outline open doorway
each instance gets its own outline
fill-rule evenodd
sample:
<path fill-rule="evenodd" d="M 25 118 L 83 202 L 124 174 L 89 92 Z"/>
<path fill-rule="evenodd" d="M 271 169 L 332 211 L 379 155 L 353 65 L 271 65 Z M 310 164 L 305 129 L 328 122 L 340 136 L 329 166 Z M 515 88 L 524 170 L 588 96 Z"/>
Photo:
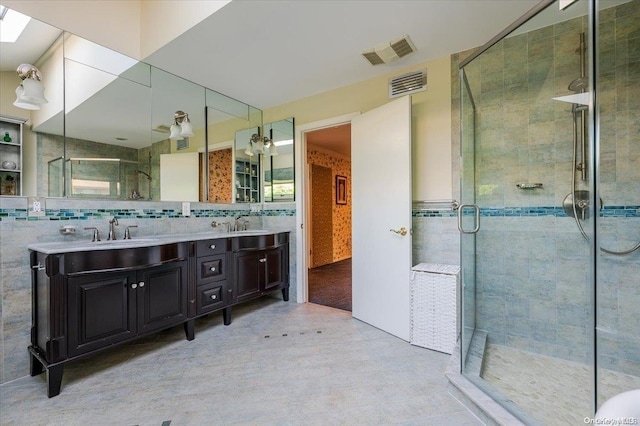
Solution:
<path fill-rule="evenodd" d="M 309 189 L 307 203 L 309 216 L 308 248 L 308 302 L 348 311 L 352 310 L 351 227 L 351 124 L 346 124 L 306 132 L 306 161 L 308 168 Z"/>

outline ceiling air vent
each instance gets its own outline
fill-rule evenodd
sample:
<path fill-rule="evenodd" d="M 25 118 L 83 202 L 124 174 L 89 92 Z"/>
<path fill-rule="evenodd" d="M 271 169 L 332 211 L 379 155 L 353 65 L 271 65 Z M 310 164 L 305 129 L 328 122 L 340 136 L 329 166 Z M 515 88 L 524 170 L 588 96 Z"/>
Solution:
<path fill-rule="evenodd" d="M 398 76 L 389 79 L 389 98 L 393 98 L 402 96 L 413 93 L 424 91 L 427 89 L 427 76 L 426 69 L 414 72 L 413 72 Z"/>
<path fill-rule="evenodd" d="M 378 65 L 393 62 L 417 50 L 408 35 L 406 35 L 401 38 L 390 42 L 387 44 L 380 46 L 368 51 L 362 52 L 363 57 L 372 65 Z"/>

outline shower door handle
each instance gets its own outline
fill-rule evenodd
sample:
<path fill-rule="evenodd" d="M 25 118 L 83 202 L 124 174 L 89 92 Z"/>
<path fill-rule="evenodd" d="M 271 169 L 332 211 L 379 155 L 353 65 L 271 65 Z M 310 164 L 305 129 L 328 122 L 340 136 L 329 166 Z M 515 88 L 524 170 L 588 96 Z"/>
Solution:
<path fill-rule="evenodd" d="M 478 205 L 474 204 L 461 204 L 458 208 L 458 228 L 461 233 L 468 234 L 474 234 L 478 232 L 480 228 L 480 209 Z M 462 220 L 463 214 L 463 210 L 467 207 L 474 209 L 474 219 L 475 225 L 473 229 L 469 230 L 464 230 Z"/>

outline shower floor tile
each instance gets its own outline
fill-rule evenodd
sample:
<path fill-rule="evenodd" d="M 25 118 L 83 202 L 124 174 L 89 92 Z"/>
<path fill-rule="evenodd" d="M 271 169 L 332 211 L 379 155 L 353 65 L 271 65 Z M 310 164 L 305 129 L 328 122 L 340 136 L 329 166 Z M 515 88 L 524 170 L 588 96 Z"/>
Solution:
<path fill-rule="evenodd" d="M 591 406 L 593 369 L 586 365 L 494 344 L 489 344 L 485 353 L 482 374 L 484 380 L 531 415 L 534 420 L 545 425 L 584 424 L 584 417 L 592 417 Z M 604 400 L 616 394 L 627 390 L 640 388 L 640 378 L 609 370 L 600 369 L 600 384 L 599 391 Z"/>

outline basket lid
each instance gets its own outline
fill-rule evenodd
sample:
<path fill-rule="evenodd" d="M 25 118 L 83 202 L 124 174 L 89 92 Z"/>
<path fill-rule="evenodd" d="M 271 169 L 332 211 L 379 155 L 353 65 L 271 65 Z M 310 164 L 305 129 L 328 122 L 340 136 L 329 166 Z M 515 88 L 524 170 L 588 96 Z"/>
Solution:
<path fill-rule="evenodd" d="M 459 273 L 460 269 L 459 265 L 440 264 L 432 263 L 420 263 L 412 267 L 412 271 L 425 272 L 444 274 L 455 274 Z"/>

